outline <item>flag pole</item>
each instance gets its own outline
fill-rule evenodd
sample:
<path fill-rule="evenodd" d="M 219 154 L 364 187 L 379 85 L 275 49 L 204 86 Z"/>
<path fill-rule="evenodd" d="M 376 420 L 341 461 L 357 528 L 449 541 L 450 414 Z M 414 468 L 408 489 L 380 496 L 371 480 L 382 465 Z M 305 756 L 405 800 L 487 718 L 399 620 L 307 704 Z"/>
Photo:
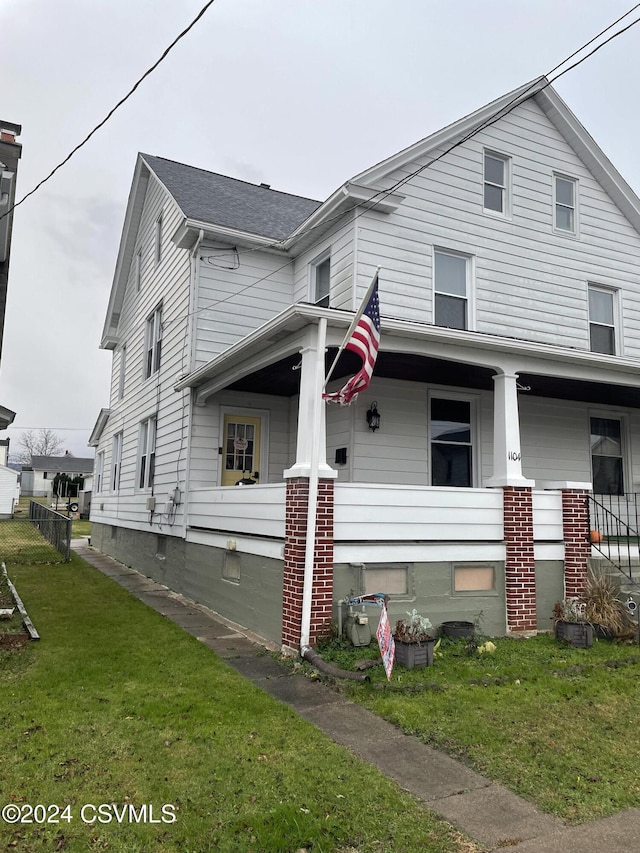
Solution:
<path fill-rule="evenodd" d="M 373 290 L 380 271 L 381 267 L 377 266 L 374 274 L 359 309 L 356 313 L 333 362 L 324 381 L 323 393 L 338 362 L 340 356 L 345 348 L 363 313 Z"/>

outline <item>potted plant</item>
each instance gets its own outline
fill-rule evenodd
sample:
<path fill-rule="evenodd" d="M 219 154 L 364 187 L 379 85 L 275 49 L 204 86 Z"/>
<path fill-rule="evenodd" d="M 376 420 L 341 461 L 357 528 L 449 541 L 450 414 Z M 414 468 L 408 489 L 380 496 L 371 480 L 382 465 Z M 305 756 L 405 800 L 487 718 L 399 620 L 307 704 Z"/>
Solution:
<path fill-rule="evenodd" d="M 554 607 L 554 628 L 556 639 L 564 641 L 577 648 L 590 648 L 593 643 L 594 631 L 593 626 L 587 619 L 585 602 L 577 597 L 570 597 L 556 603 Z"/>
<path fill-rule="evenodd" d="M 435 640 L 432 623 L 428 618 L 420 615 L 415 608 L 411 612 L 407 612 L 406 617 L 398 620 L 394 629 L 395 655 L 395 660 L 408 669 L 424 667 L 433 665 L 433 656 Z"/>
<path fill-rule="evenodd" d="M 594 570 L 588 579 L 582 598 L 585 604 L 585 614 L 587 621 L 593 625 L 596 636 L 603 639 L 626 638 L 630 639 L 636 636 L 637 627 L 634 623 L 626 607 L 618 598 L 620 591 L 620 584 L 613 577 L 602 570 Z"/>

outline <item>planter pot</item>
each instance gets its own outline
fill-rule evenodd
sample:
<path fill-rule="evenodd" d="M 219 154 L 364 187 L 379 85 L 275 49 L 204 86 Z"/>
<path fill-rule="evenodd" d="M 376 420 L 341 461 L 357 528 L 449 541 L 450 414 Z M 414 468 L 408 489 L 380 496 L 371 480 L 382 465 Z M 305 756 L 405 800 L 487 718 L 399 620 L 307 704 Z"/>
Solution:
<path fill-rule="evenodd" d="M 441 623 L 440 628 L 442 635 L 447 637 L 456 639 L 459 638 L 471 639 L 474 635 L 475 628 L 474 623 L 467 621 L 461 621 L 455 620 Z"/>
<path fill-rule="evenodd" d="M 433 658 L 435 639 L 429 639 L 418 643 L 407 643 L 399 640 L 395 640 L 395 661 L 408 669 L 416 668 L 420 668 L 433 665 Z"/>
<path fill-rule="evenodd" d="M 577 648 L 589 648 L 593 645 L 594 633 L 593 627 L 590 623 L 582 622 L 569 622 L 560 620 L 555 624 L 555 634 L 557 639 L 567 642 L 570 645 Z"/>

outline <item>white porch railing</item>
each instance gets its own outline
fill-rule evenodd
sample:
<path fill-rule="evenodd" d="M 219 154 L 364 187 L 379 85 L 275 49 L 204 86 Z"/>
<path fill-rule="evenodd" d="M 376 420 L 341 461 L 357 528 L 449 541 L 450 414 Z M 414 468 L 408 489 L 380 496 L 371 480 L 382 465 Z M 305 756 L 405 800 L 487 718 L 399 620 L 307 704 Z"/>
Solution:
<path fill-rule="evenodd" d="M 189 495 L 189 526 L 209 530 L 217 530 L 235 533 L 284 538 L 285 528 L 285 483 L 278 483 L 239 487 L 191 488 Z"/>
<path fill-rule="evenodd" d="M 503 537 L 503 498 L 501 489 L 465 489 L 347 483 L 335 485 L 334 536 L 336 541 L 500 541 Z"/>

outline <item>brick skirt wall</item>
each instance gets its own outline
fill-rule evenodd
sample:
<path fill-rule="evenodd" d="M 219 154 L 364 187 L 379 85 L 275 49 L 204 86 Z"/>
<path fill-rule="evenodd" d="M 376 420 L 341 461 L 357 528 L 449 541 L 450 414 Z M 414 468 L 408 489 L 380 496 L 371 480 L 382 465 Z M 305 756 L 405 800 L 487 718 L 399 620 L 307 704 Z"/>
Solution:
<path fill-rule="evenodd" d="M 293 478 L 287 481 L 285 519 L 282 633 L 282 646 L 298 650 L 300 646 L 301 630 L 309 487 L 309 478 Z M 314 644 L 318 636 L 331 621 L 333 601 L 333 505 L 334 480 L 322 478 L 319 482 L 316 528 L 310 634 L 310 644 Z"/>

